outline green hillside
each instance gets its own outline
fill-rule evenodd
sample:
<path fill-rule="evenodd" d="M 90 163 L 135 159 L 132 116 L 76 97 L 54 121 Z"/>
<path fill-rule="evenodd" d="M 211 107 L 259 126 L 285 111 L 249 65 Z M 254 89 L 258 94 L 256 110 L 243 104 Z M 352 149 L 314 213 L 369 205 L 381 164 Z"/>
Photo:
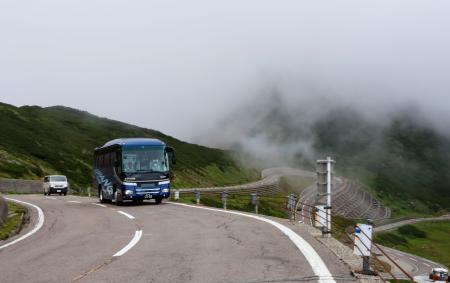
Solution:
<path fill-rule="evenodd" d="M 385 125 L 375 124 L 368 121 L 359 113 L 346 109 L 342 109 L 332 112 L 314 125 L 316 140 L 315 147 L 318 152 L 334 155 L 339 162 L 337 167 L 341 174 L 364 181 L 386 204 L 391 207 L 395 216 L 417 214 L 433 214 L 443 209 L 450 210 L 450 138 L 440 134 L 425 121 L 405 112 L 400 112 Z M 327 138 L 332 135 L 333 139 Z"/>
<path fill-rule="evenodd" d="M 109 140 L 121 137 L 145 137 L 161 139 L 177 150 L 177 164 L 173 166 L 174 182 L 174 187 L 183 187 L 225 185 L 248 182 L 257 178 L 256 172 L 245 169 L 233 159 L 230 152 L 205 147 L 180 141 L 163 133 L 95 116 L 86 112 L 60 106 L 44 108 L 33 106 L 16 107 L 11 105 L 0 103 L 0 178 L 15 178 L 38 179 L 47 174 L 58 173 L 67 175 L 74 188 L 85 188 L 91 185 L 91 177 L 93 149 L 102 145 Z"/>

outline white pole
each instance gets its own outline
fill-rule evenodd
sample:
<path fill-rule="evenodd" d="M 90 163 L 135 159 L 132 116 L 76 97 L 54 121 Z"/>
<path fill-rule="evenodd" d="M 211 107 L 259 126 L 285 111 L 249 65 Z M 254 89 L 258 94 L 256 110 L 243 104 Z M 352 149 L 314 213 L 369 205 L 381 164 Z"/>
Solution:
<path fill-rule="evenodd" d="M 327 218 L 326 216 L 327 222 L 327 229 L 328 234 L 331 233 L 331 189 L 331 164 L 332 162 L 331 157 L 327 157 L 327 208 L 326 213 L 327 211 Z"/>

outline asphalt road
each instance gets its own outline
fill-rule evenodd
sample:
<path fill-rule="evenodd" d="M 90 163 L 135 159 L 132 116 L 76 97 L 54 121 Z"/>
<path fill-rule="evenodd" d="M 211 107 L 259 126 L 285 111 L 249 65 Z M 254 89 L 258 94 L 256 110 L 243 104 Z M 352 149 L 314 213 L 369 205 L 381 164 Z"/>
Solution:
<path fill-rule="evenodd" d="M 27 238 L 3 249 L 6 242 L 0 242 L 0 282 L 191 282 L 343 282 L 354 281 L 349 275 L 349 269 L 326 248 L 297 225 L 295 231 L 310 244 L 320 258 L 311 262 L 311 253 L 306 246 L 297 247 L 299 241 L 285 235 L 280 229 L 269 223 L 241 215 L 231 214 L 218 210 L 209 210 L 166 203 L 159 205 L 151 203 L 137 206 L 129 205 L 119 207 L 109 204 L 101 207 L 95 199 L 70 196 L 46 197 L 39 195 L 17 195 L 8 197 L 38 205 L 43 211 L 45 218 L 42 228 Z M 32 221 L 20 236 L 32 231 L 37 223 L 37 210 L 33 209 Z M 322 261 L 334 278 L 316 276 Z M 284 227 L 288 227 L 288 223 L 280 220 Z M 11 242 L 18 237 L 7 240 Z"/>

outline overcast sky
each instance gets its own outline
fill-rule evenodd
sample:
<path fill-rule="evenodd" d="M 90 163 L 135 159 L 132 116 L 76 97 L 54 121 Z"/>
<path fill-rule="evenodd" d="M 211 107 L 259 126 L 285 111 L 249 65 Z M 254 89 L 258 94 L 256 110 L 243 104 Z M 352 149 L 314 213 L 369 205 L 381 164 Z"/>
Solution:
<path fill-rule="evenodd" d="M 76 0 L 34 1 L 0 0 L 0 101 L 17 105 L 64 105 L 85 110 L 98 115 L 156 129 L 183 139 L 192 140 L 197 135 L 212 127 L 244 100 L 255 99 L 267 88 L 275 87 L 288 97 L 307 99 L 318 96 L 336 99 L 337 103 L 354 105 L 376 111 L 411 102 L 419 104 L 438 121 L 450 121 L 450 1 L 277 1 L 251 0 L 243 1 L 154 1 Z"/>

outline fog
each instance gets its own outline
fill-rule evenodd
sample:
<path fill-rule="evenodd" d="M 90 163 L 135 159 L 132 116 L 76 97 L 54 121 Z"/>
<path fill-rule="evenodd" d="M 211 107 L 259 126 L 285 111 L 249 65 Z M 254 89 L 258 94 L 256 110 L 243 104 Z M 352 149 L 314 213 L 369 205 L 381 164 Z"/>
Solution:
<path fill-rule="evenodd" d="M 410 105 L 441 131 L 448 132 L 450 117 L 450 36 L 450 1 L 342 1 L 336 2 L 314 1 L 113 1 L 15 1 L 1 0 L 0 5 L 0 101 L 17 105 L 63 105 L 86 110 L 94 114 L 162 131 L 185 140 L 226 147 L 243 138 L 251 145 L 263 141 L 255 134 L 253 141 L 245 132 L 252 128 L 253 119 L 278 100 L 288 113 L 287 122 L 306 123 L 335 107 L 351 107 L 359 110 L 370 119 L 381 123 L 393 113 Z M 308 133 L 303 133 L 295 147 L 309 148 Z M 218 127 L 226 127 L 227 131 L 217 131 Z M 301 110 L 303 119 L 295 115 Z"/>

